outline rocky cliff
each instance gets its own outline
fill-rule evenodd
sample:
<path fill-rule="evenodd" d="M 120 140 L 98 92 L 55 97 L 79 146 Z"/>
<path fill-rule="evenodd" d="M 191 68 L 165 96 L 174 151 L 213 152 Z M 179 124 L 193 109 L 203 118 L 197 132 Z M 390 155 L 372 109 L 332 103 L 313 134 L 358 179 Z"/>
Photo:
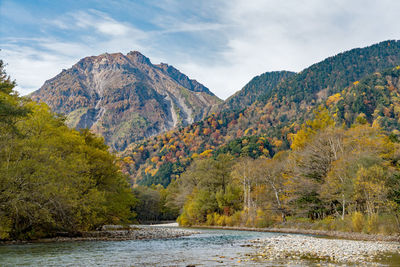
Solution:
<path fill-rule="evenodd" d="M 204 86 L 196 81 L 190 79 L 173 67 L 163 63 L 156 65 L 152 64 L 149 59 L 136 50 L 125 55 L 120 53 L 99 55 L 82 59 L 68 70 L 64 70 L 55 77 L 45 82 L 40 89 L 30 95 L 33 100 L 47 103 L 54 112 L 66 114 L 68 126 L 79 128 L 88 128 L 104 137 L 107 143 L 116 150 L 122 150 L 130 143 L 164 132 L 173 128 L 190 124 L 201 119 L 217 104 L 222 102 Z"/>

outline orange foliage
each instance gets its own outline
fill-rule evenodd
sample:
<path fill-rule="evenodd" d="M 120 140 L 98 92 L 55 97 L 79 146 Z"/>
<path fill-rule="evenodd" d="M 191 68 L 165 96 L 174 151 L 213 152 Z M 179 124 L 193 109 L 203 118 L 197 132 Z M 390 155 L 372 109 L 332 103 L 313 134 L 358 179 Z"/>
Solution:
<path fill-rule="evenodd" d="M 205 135 L 209 135 L 211 132 L 212 131 L 208 128 L 204 128 L 203 133 Z"/>
<path fill-rule="evenodd" d="M 151 158 L 151 162 L 156 163 L 159 161 L 159 157 L 157 156 Z"/>

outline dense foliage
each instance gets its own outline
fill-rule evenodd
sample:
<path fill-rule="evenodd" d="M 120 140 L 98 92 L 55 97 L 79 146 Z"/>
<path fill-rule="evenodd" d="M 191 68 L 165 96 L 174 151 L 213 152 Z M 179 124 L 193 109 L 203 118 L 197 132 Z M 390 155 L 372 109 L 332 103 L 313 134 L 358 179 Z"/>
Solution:
<path fill-rule="evenodd" d="M 64 123 L 63 119 L 53 114 L 45 104 L 38 104 L 19 97 L 12 89 L 15 85 L 5 73 L 2 60 L 0 62 L 0 207 L 0 239 L 30 239 L 53 235 L 57 232 L 75 233 L 81 231 L 92 230 L 104 224 L 124 223 L 134 219 L 133 207 L 135 203 L 135 199 L 130 189 L 126 176 L 121 173 L 115 163 L 117 158 L 108 152 L 108 148 L 104 143 L 103 139 L 95 136 L 87 130 L 77 131 L 68 128 Z"/>
<path fill-rule="evenodd" d="M 162 185 L 155 186 L 154 185 L 150 187 L 144 186 L 138 186 L 134 188 L 134 193 L 138 200 L 138 202 L 135 208 L 135 212 L 137 213 L 137 220 L 141 223 L 153 223 L 157 221 L 168 221 L 175 220 L 179 215 L 179 208 L 175 205 L 170 205 L 171 197 L 172 193 L 169 188 L 165 189 Z"/>
<path fill-rule="evenodd" d="M 399 135 L 400 121 L 400 66 L 380 72 L 377 72 L 364 78 L 338 93 L 331 96 L 327 99 L 326 104 L 333 114 L 337 122 L 343 122 L 348 126 L 355 121 L 361 122 L 365 120 L 371 123 L 379 124 L 386 131 L 395 135 Z"/>
<path fill-rule="evenodd" d="M 246 157 L 233 161 L 231 156 L 222 154 L 215 159 L 197 159 L 181 177 L 178 183 L 170 186 L 177 188 L 175 205 L 182 207 L 183 211 L 177 221 L 182 225 L 204 224 L 213 225 L 233 225 L 263 227 L 295 220 L 299 218 L 306 218 L 314 222 L 323 222 L 324 226 L 333 229 L 352 231 L 362 231 L 370 233 L 396 233 L 400 231 L 400 203 L 399 199 L 400 185 L 399 144 L 393 141 L 376 125 L 372 126 L 364 121 L 353 125 L 349 128 L 335 125 L 334 120 L 326 109 L 320 108 L 313 120 L 306 122 L 296 134 L 292 136 L 291 151 L 277 153 L 273 158 L 262 158 L 254 159 Z"/>
<path fill-rule="evenodd" d="M 291 102 L 298 103 L 305 101 L 310 103 L 314 100 L 318 100 L 322 93 L 329 95 L 339 92 L 343 88 L 367 75 L 371 74 L 377 70 L 381 70 L 398 65 L 400 61 L 400 41 L 392 40 L 386 41 L 367 47 L 354 49 L 326 59 L 302 71 L 293 77 L 280 84 L 277 88 L 266 93 L 262 98 L 268 101 L 275 95 L 286 104 Z"/>
<path fill-rule="evenodd" d="M 242 110 L 246 108 L 256 101 L 258 98 L 267 94 L 270 92 L 282 82 L 296 74 L 294 72 L 284 71 L 275 71 L 273 72 L 267 72 L 255 77 L 249 82 L 239 91 L 224 101 L 220 106 L 220 110 L 231 111 L 229 112 L 235 111 Z"/>
<path fill-rule="evenodd" d="M 354 49 L 329 58 L 308 68 L 297 74 L 286 72 L 267 73 L 255 78 L 239 93 L 227 100 L 228 104 L 232 109 L 219 112 L 189 126 L 151 138 L 139 144 L 132 144 L 123 153 L 125 160 L 124 171 L 132 176 L 135 181 L 147 185 L 160 183 L 165 186 L 182 173 L 194 158 L 216 155 L 220 151 L 240 142 L 244 137 L 257 136 L 264 138 L 264 149 L 268 149 L 270 156 L 279 151 L 288 149 L 290 141 L 287 137 L 298 131 L 303 123 L 312 116 L 312 111 L 322 104 L 327 104 L 338 122 L 346 121 L 348 127 L 361 114 L 366 114 L 368 122 L 377 119 L 384 130 L 393 131 L 396 127 L 396 96 L 399 86 L 395 70 L 368 78 L 364 83 L 362 79 L 366 76 L 400 64 L 400 41 L 387 41 L 361 49 Z M 232 106 L 239 102 L 252 104 L 244 109 L 237 109 Z M 253 103 L 258 88 L 263 94 Z M 390 80 L 386 79 L 387 75 L 394 77 Z M 231 154 L 236 156 L 241 153 L 235 152 Z M 347 92 L 350 85 L 352 93 Z M 347 95 L 342 95 L 344 89 Z M 380 86 L 386 88 L 381 91 Z M 243 92 L 250 92 L 249 96 Z M 258 152 L 253 154 L 263 154 Z"/>
<path fill-rule="evenodd" d="M 250 128 L 244 131 L 240 130 L 246 122 L 243 118 L 243 114 L 227 113 L 212 114 L 206 120 L 195 123 L 189 126 L 154 137 L 142 143 L 132 144 L 123 154 L 123 159 L 124 163 L 123 168 L 125 172 L 133 174 L 135 181 L 140 184 L 149 186 L 153 184 L 159 184 L 166 186 L 173 180 L 177 178 L 189 166 L 193 159 L 200 158 L 206 158 L 216 156 L 221 153 L 231 152 L 233 156 L 248 155 L 254 157 L 263 155 L 270 156 L 274 155 L 274 145 L 282 146 L 282 142 L 263 136 L 255 136 L 256 132 Z M 226 131 L 236 129 L 238 131 L 232 136 Z"/>

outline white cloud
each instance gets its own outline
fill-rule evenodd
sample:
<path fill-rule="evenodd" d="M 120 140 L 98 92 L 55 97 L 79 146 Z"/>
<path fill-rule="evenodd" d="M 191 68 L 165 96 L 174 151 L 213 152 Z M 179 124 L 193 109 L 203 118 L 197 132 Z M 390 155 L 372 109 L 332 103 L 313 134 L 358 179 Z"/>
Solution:
<path fill-rule="evenodd" d="M 120 36 L 124 36 L 130 33 L 134 32 L 137 34 L 142 32 L 136 29 L 132 26 L 125 23 L 119 22 L 113 19 L 105 13 L 92 9 L 87 12 L 85 11 L 80 11 L 70 15 L 74 18 L 76 26 L 83 28 L 90 29 L 94 29 L 98 32 L 105 35 L 115 37 Z"/>
<path fill-rule="evenodd" d="M 7 47 L 0 52 L 1 56 L 7 64 L 6 69 L 8 74 L 17 81 L 17 86 L 16 88 L 20 94 L 25 95 L 39 88 L 44 82 L 46 80 L 58 74 L 62 68 L 69 68 L 73 63 L 71 58 L 62 56 L 47 52 L 39 52 L 38 50 L 27 47 Z"/>
<path fill-rule="evenodd" d="M 144 23 L 155 27 L 145 30 L 132 18 L 118 19 L 118 16 L 92 9 L 65 14 L 61 14 L 57 20 L 44 20 L 47 29 L 56 29 L 75 37 L 70 40 L 66 37 L 30 38 L 31 42 L 6 39 L 0 55 L 9 64 L 8 71 L 17 80 L 24 93 L 41 86 L 45 80 L 51 78 L 64 68 L 68 68 L 82 57 L 100 54 L 106 52 L 126 52 L 138 49 L 155 63 L 162 61 L 173 65 L 186 74 L 204 84 L 220 97 L 225 98 L 241 88 L 253 77 L 267 71 L 280 70 L 298 71 L 327 57 L 352 48 L 365 46 L 389 39 L 400 39 L 400 29 L 397 22 L 400 9 L 400 1 L 380 0 L 334 0 L 330 1 L 310 0 L 301 1 L 293 0 L 231 0 L 190 2 L 174 0 L 153 2 L 161 11 L 152 13 Z"/>
<path fill-rule="evenodd" d="M 96 55 L 106 52 L 117 52 L 122 51 L 127 52 L 134 48 L 139 49 L 143 47 L 139 45 L 138 40 L 143 39 L 146 34 L 128 24 L 121 23 L 114 20 L 104 13 L 93 10 L 86 12 L 80 12 L 73 14 L 68 14 L 57 20 L 45 20 L 46 26 L 50 25 L 61 29 L 76 32 L 79 38 L 73 41 L 67 41 L 60 38 L 53 37 L 41 38 L 4 38 L 0 56 L 7 64 L 7 71 L 17 82 L 17 89 L 23 96 L 41 87 L 45 81 L 55 76 L 63 69 L 69 68 L 80 59 L 87 56 Z M 84 34 L 80 31 L 85 28 Z M 96 34 L 91 31 L 95 30 Z"/>
<path fill-rule="evenodd" d="M 241 88 L 253 77 L 267 71 L 280 70 L 286 70 L 299 71 L 325 58 L 349 49 L 365 46 L 388 39 L 399 39 L 400 35 L 397 20 L 400 9 L 400 2 L 386 1 L 346 1 L 342 0 L 330 1 L 309 0 L 300 2 L 292 0 L 285 1 L 243 0 L 230 1 L 229 7 L 220 14 L 220 23 L 225 26 L 222 34 L 226 37 L 227 41 L 224 51 L 220 54 L 221 60 L 216 64 L 199 64 L 194 61 L 181 62 L 178 65 L 182 71 L 195 77 L 213 90 L 218 96 L 225 98 Z"/>

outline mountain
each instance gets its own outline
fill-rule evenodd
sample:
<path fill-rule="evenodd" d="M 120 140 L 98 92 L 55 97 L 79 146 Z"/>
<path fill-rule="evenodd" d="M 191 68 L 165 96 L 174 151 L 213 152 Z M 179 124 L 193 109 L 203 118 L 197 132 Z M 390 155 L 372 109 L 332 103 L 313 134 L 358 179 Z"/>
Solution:
<path fill-rule="evenodd" d="M 276 87 L 279 84 L 288 78 L 293 76 L 296 73 L 287 71 L 274 71 L 272 72 L 267 72 L 255 77 L 243 87 L 243 88 L 227 99 L 219 106 L 220 110 L 241 110 L 249 106 L 254 102 L 261 96 L 266 94 Z"/>
<path fill-rule="evenodd" d="M 340 92 L 348 86 L 371 74 L 390 68 L 394 67 L 400 64 L 400 41 L 389 40 L 363 48 L 358 48 L 347 51 L 326 59 L 307 68 L 290 78 L 283 81 L 276 87 L 259 97 L 259 99 L 243 111 L 243 115 L 250 122 L 244 127 L 256 129 L 260 133 L 266 134 L 270 137 L 275 137 L 286 136 L 287 133 L 296 131 L 298 126 L 306 120 L 312 115 L 309 111 L 322 103 L 330 96 Z"/>
<path fill-rule="evenodd" d="M 302 123 L 313 116 L 313 111 L 320 105 L 332 104 L 328 107 L 336 116 L 346 118 L 348 126 L 363 112 L 370 122 L 377 119 L 383 123 L 389 120 L 391 126 L 384 130 L 393 130 L 396 126 L 393 121 L 397 119 L 379 114 L 396 114 L 395 105 L 390 106 L 392 102 L 396 102 L 395 98 L 387 99 L 392 97 L 388 91 L 375 102 L 370 99 L 369 94 L 378 95 L 375 85 L 366 91 L 361 91 L 354 87 L 352 94 L 362 96 L 336 101 L 335 97 L 339 99 L 344 97 L 337 95 L 347 88 L 358 84 L 362 78 L 366 79 L 377 72 L 382 72 L 380 79 L 384 82 L 385 69 L 400 66 L 400 41 L 386 41 L 364 48 L 359 48 L 344 52 L 313 65 L 297 74 L 289 74 L 287 78 L 277 82 L 256 99 L 253 103 L 241 110 L 223 110 L 211 115 L 200 121 L 181 129 L 168 132 L 129 146 L 122 154 L 125 160 L 124 171 L 130 173 L 135 181 L 144 184 L 161 183 L 165 185 L 172 179 L 178 176 L 195 157 L 206 157 L 225 151 L 237 156 L 244 155 L 255 157 L 261 155 L 271 156 L 277 151 L 289 148 L 288 135 L 297 131 Z M 244 88 L 252 88 L 252 92 L 262 91 L 270 81 L 266 80 L 256 86 L 258 79 L 256 78 Z M 394 74 L 392 79 L 376 88 L 391 88 L 389 84 L 399 83 Z M 239 92 L 232 99 L 239 103 L 247 97 L 245 93 Z M 268 77 L 276 80 L 274 75 Z"/>
<path fill-rule="evenodd" d="M 349 127 L 355 123 L 364 123 L 377 124 L 393 137 L 400 138 L 400 66 L 379 72 L 376 72 L 354 83 L 340 92 L 330 96 L 326 101 L 326 105 L 335 119 L 340 124 L 344 123 Z"/>
<path fill-rule="evenodd" d="M 119 53 L 102 55 L 83 58 L 69 69 L 63 71 L 55 77 L 45 82 L 40 89 L 30 95 L 33 100 L 47 103 L 54 112 L 66 114 L 68 126 L 79 128 L 88 128 L 104 137 L 107 144 L 117 150 L 123 150 L 129 144 L 166 131 L 176 127 L 188 125 L 203 118 L 213 107 L 221 102 L 209 89 L 196 81 L 189 78 L 173 67 L 163 63 L 156 65 L 152 64 L 149 59 L 136 50 L 125 55 Z"/>

